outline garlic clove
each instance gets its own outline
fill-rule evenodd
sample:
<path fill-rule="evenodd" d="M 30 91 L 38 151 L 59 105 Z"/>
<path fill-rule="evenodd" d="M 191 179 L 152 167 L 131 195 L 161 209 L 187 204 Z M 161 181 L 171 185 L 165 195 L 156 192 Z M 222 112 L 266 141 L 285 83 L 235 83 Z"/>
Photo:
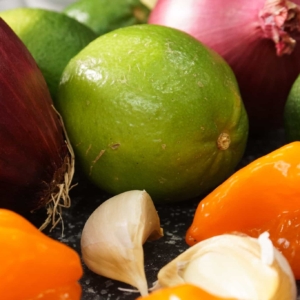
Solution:
<path fill-rule="evenodd" d="M 191 247 L 161 269 L 158 274 L 158 282 L 155 288 L 173 286 L 184 283 L 190 283 L 198 286 L 215 296 L 226 298 L 232 298 L 248 300 L 258 299 L 269 300 L 285 300 L 296 299 L 296 283 L 291 269 L 286 259 L 273 245 L 269 238 L 268 233 L 264 233 L 257 239 L 246 236 L 226 234 L 210 238 L 199 243 Z"/>
<path fill-rule="evenodd" d="M 164 236 L 160 224 L 160 220 L 152 200 L 146 191 L 133 190 L 122 193 L 107 200 L 98 207 L 90 216 L 86 222 L 82 232 L 81 241 L 81 248 L 83 261 L 89 269 L 98 274 L 109 278 L 127 283 L 137 288 L 143 296 L 148 294 L 148 287 L 144 269 L 144 260 L 143 245 L 146 240 L 154 240 Z"/>

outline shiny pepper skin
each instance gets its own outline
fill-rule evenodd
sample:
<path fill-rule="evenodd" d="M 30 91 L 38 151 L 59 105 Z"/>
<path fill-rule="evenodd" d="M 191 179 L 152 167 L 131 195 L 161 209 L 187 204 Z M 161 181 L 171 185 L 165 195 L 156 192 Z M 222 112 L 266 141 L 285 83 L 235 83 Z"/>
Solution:
<path fill-rule="evenodd" d="M 219 234 L 235 232 L 241 232 L 257 238 L 263 231 L 268 231 L 274 246 L 280 250 L 290 263 L 296 279 L 300 279 L 300 142 L 292 142 L 254 161 L 238 171 L 200 201 L 195 213 L 193 221 L 186 234 L 186 244 L 193 245 L 200 241 Z"/>
<path fill-rule="evenodd" d="M 79 300 L 81 295 L 81 287 L 78 282 L 83 273 L 79 255 L 71 248 L 45 235 L 24 218 L 14 212 L 4 209 L 0 209 L 0 294 L 0 298 L 5 300 Z"/>
<path fill-rule="evenodd" d="M 150 295 L 142 297 L 137 298 L 137 300 L 219 300 L 235 300 L 231 298 L 222 298 L 215 296 L 212 295 L 208 293 L 199 287 L 187 283 L 181 285 L 165 288 L 152 292 Z"/>

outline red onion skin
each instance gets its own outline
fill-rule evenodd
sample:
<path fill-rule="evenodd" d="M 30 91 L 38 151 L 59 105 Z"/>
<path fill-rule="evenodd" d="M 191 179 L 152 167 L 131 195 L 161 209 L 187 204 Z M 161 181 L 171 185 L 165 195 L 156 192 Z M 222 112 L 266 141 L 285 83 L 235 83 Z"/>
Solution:
<path fill-rule="evenodd" d="M 216 1 L 200 0 L 158 0 L 149 18 L 149 23 L 168 26 L 182 30 L 190 34 L 217 52 L 226 60 L 233 70 L 236 76 L 244 103 L 248 114 L 251 132 L 255 132 L 282 126 L 284 106 L 289 92 L 300 71 L 300 43 L 296 45 L 291 54 L 277 55 L 274 42 L 262 28 L 263 22 L 259 15 L 267 0 L 238 1 L 240 0 Z M 300 0 L 293 0 L 295 4 L 300 5 Z M 272 1 L 283 3 L 287 1 Z M 295 32 L 297 37 L 299 32 Z"/>
<path fill-rule="evenodd" d="M 52 100 L 45 81 L 36 63 L 24 45 L 5 22 L 0 17 L 0 146 L 0 207 L 11 209 L 22 214 L 45 205 L 53 188 L 60 181 L 65 168 L 64 166 L 69 154 L 60 120 L 52 106 Z"/>

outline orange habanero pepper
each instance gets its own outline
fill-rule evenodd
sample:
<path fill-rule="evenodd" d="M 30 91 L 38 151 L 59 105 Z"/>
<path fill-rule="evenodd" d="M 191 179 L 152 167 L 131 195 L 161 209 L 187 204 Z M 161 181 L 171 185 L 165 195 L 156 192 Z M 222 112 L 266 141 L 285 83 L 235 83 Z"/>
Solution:
<path fill-rule="evenodd" d="M 171 287 L 163 288 L 159 290 L 152 292 L 150 295 L 142 297 L 137 298 L 136 300 L 169 300 L 173 299 L 180 300 L 218 300 L 216 299 L 222 300 L 220 299 L 229 300 L 235 300 L 232 298 L 221 298 L 208 293 L 199 287 L 196 286 L 188 283 L 187 283 Z"/>
<path fill-rule="evenodd" d="M 234 232 L 241 232 L 257 238 L 263 231 L 268 231 L 275 247 L 279 249 L 289 262 L 296 278 L 300 280 L 300 157 L 300 142 L 292 142 L 254 161 L 235 173 L 202 200 L 200 202 L 196 210 L 193 221 L 186 234 L 186 244 L 193 245 L 200 241 L 216 235 Z"/>
<path fill-rule="evenodd" d="M 28 221 L 24 218 L 16 213 L 5 209 L 0 209 L 0 294 L 1 299 L 10 300 L 33 300 L 37 299 L 48 300 L 79 300 L 81 295 L 81 287 L 78 282 L 83 272 L 79 256 L 75 251 L 66 245 L 47 236 L 41 232 Z"/>

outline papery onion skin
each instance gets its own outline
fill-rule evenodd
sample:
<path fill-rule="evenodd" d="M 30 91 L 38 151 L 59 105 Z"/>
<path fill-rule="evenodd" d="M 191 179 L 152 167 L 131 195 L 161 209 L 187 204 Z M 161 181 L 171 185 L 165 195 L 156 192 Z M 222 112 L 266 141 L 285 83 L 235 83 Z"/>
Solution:
<path fill-rule="evenodd" d="M 300 45 L 299 34 L 300 24 L 299 11 L 300 0 L 289 1 L 269 0 L 257 0 L 247 1 L 231 0 L 227 1 L 189 0 L 159 0 L 149 16 L 149 23 L 164 25 L 180 29 L 190 34 L 220 54 L 229 63 L 237 78 L 244 103 L 248 114 L 250 125 L 250 130 L 254 131 L 282 127 L 284 105 L 292 85 L 300 72 Z M 295 14 L 291 21 L 287 22 L 285 18 L 288 18 L 289 14 Z M 276 38 L 280 39 L 275 46 Z M 288 27 L 292 23 L 293 30 Z"/>
<path fill-rule="evenodd" d="M 44 206 L 51 200 L 51 196 L 58 189 L 57 185 L 65 181 L 64 177 L 71 160 L 61 121 L 53 107 L 52 100 L 44 78 L 33 58 L 24 45 L 7 24 L 0 17 L 0 146 L 0 207 L 10 209 L 22 214 Z"/>

